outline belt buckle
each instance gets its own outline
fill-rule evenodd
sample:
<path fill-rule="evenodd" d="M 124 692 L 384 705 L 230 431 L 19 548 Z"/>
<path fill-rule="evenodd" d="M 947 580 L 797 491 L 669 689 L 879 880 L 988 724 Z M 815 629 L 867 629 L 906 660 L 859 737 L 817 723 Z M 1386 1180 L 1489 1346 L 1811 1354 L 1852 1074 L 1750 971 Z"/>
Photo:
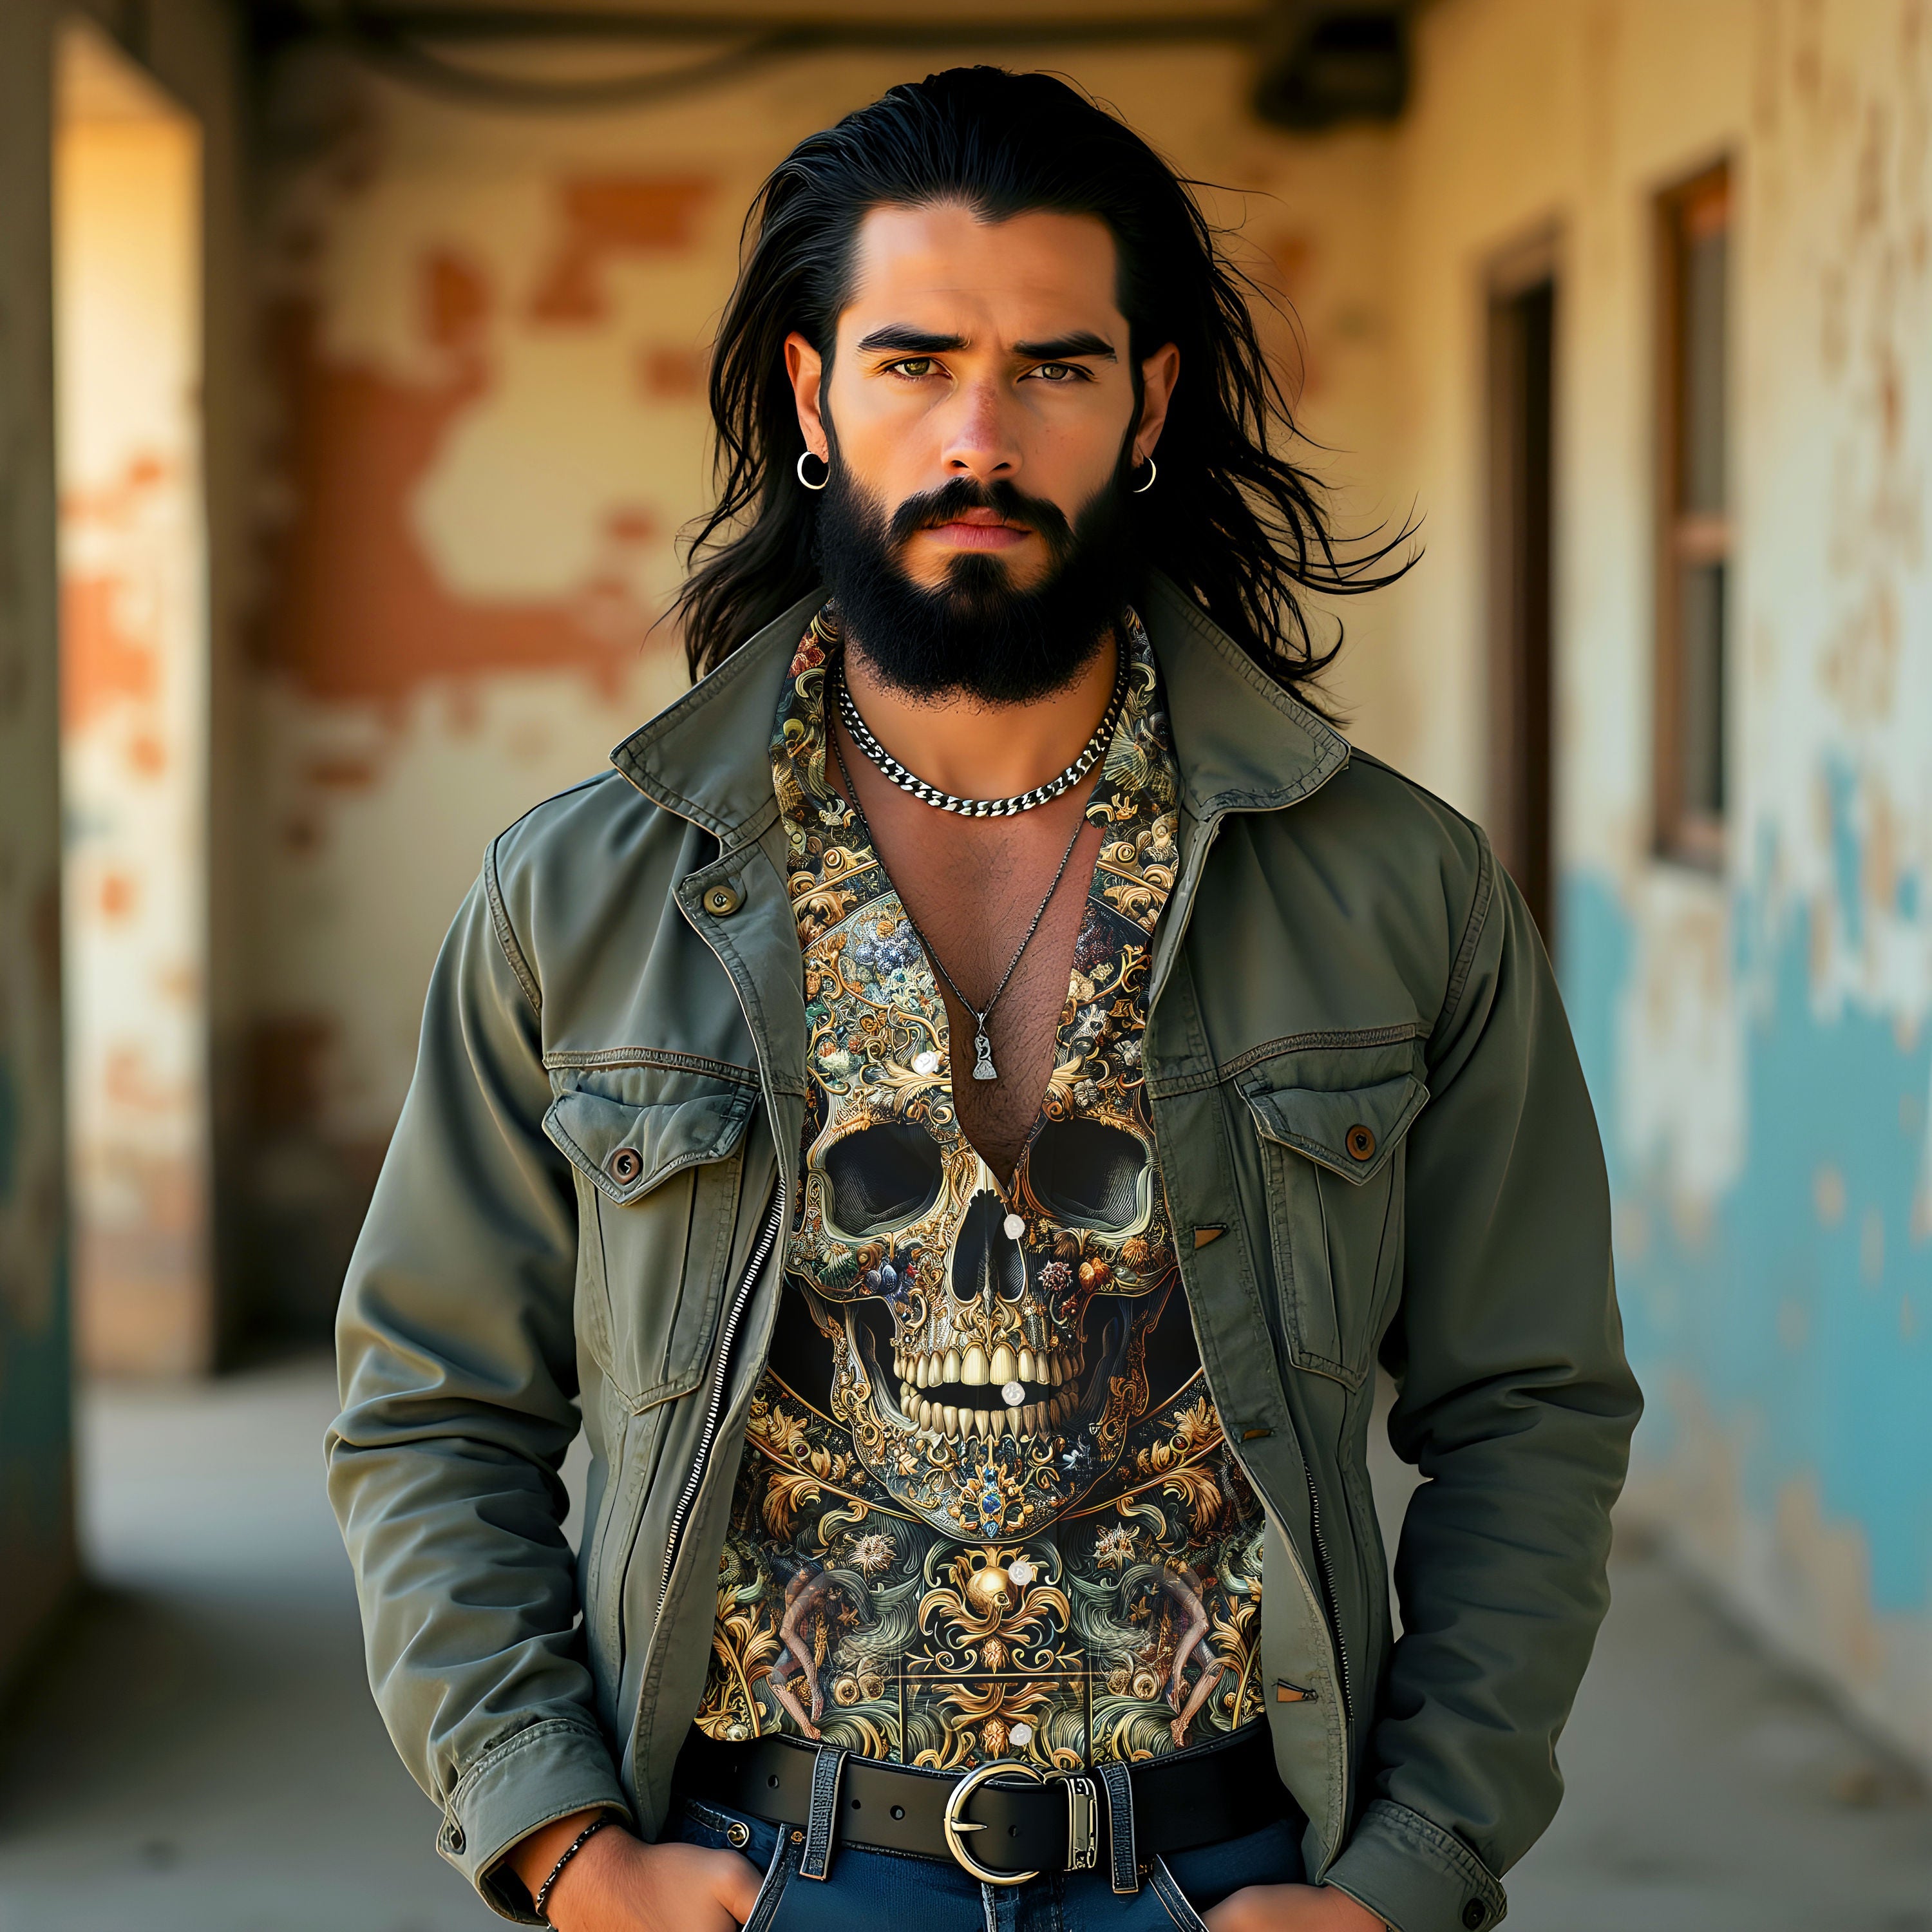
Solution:
<path fill-rule="evenodd" d="M 1039 1784 L 1046 1781 L 1040 1773 L 1029 1765 L 1018 1760 L 998 1760 L 984 1765 L 957 1780 L 947 1798 L 942 1816 L 942 1829 L 947 1849 L 956 1863 L 970 1876 L 984 1883 L 1004 1886 L 1021 1885 L 1040 1876 L 1038 1870 L 1010 1874 L 994 1871 L 976 1862 L 963 1844 L 961 1834 L 987 1829 L 984 1824 L 966 1820 L 962 1816 L 965 1800 L 980 1784 L 999 1774 L 1022 1776 Z"/>

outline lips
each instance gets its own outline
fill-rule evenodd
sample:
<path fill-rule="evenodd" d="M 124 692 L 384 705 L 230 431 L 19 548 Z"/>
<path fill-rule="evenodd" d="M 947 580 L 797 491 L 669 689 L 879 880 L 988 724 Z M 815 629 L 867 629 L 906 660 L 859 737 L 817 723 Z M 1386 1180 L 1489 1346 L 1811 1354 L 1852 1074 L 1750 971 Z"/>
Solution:
<path fill-rule="evenodd" d="M 1126 1350 L 1132 1324 L 1125 1312 L 1114 1314 L 1103 1333 L 1094 1370 L 1086 1370 L 1084 1337 L 1055 1338 L 1040 1352 L 998 1346 L 989 1359 L 979 1346 L 895 1352 L 892 1379 L 884 1372 L 872 1333 L 848 1310 L 848 1338 L 865 1364 L 878 1414 L 890 1427 L 934 1440 L 995 1439 L 1005 1434 L 1022 1441 L 1071 1437 L 1098 1418 Z M 1016 1382 L 1024 1393 L 1016 1405 L 1004 1400 L 1004 1389 Z"/>
<path fill-rule="evenodd" d="M 1004 522 L 982 523 L 950 518 L 944 522 L 926 526 L 927 533 L 939 536 L 959 548 L 992 550 L 1010 548 L 1034 533 L 1028 528 Z"/>

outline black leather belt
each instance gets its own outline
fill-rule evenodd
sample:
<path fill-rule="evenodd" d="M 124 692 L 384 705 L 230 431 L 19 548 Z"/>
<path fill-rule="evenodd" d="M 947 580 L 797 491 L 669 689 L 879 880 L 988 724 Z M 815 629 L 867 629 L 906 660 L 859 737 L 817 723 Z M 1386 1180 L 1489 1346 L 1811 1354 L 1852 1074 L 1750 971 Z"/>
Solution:
<path fill-rule="evenodd" d="M 1154 1855 L 1224 1841 L 1300 1813 L 1276 1776 L 1265 1724 L 1255 1724 L 1234 1738 L 1135 1762 L 1050 1774 L 1022 1764 L 998 1762 L 963 1776 L 865 1759 L 783 1736 L 730 1744 L 694 1733 L 680 1756 L 677 1791 L 784 1826 L 812 1826 L 816 1786 L 822 1818 L 830 1785 L 836 1843 L 952 1861 L 990 1882 L 1015 1883 L 1041 1872 L 1111 1868 L 1118 1891 L 1133 1890 L 1138 1862 Z"/>

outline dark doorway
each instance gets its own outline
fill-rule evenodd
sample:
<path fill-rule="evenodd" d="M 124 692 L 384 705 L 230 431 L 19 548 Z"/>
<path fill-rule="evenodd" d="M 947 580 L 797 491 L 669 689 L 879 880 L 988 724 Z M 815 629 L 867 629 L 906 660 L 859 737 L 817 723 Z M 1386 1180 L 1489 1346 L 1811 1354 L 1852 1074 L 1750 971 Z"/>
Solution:
<path fill-rule="evenodd" d="M 1554 952 L 1552 488 L 1555 334 L 1557 293 L 1553 247 L 1546 243 L 1514 255 L 1492 275 L 1488 310 L 1490 500 L 1491 833 L 1499 856 L 1522 891 L 1548 946 Z"/>

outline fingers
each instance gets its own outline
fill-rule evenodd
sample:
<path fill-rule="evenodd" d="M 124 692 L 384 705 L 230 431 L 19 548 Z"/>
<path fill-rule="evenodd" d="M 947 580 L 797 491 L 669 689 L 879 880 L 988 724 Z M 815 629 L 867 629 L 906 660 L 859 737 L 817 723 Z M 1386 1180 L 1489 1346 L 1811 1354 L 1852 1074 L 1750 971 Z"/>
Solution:
<path fill-rule="evenodd" d="M 751 1916 L 762 1881 L 762 1874 L 749 1860 L 735 1852 L 721 1852 L 716 1855 L 718 1864 L 713 1896 L 741 1926 Z"/>

